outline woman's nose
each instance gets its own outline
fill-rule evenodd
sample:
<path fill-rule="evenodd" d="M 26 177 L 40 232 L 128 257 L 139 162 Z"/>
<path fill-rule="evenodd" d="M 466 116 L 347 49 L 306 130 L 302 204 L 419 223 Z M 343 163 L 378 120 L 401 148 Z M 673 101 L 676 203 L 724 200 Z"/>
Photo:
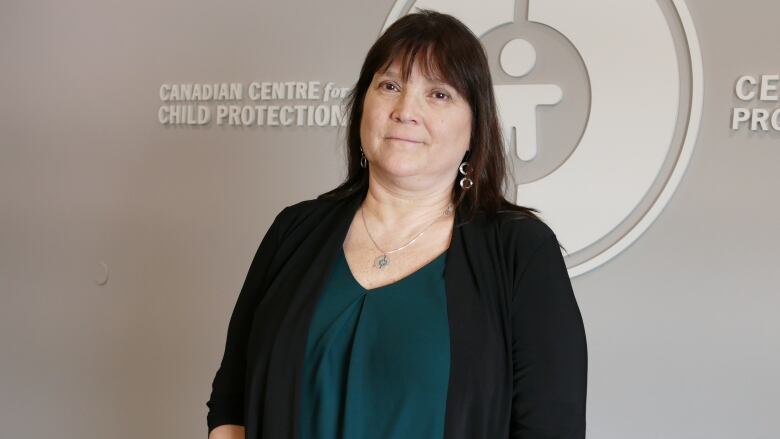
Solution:
<path fill-rule="evenodd" d="M 395 120 L 402 123 L 418 123 L 420 118 L 419 107 L 413 96 L 408 93 L 401 93 L 395 103 L 395 106 L 393 110 L 392 117 Z"/>

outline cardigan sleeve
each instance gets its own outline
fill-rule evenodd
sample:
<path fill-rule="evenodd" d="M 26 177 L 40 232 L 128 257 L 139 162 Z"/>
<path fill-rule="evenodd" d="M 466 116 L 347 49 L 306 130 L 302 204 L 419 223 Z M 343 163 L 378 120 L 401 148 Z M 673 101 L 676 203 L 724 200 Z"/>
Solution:
<path fill-rule="evenodd" d="M 587 355 L 586 340 L 583 322 L 556 236 L 550 232 L 544 236 L 525 264 L 515 281 L 511 308 L 512 318 L 513 391 L 511 414 L 510 437 L 518 439 L 585 439 L 585 418 L 587 367 Z"/>
<path fill-rule="evenodd" d="M 251 263 L 230 318 L 224 352 L 220 365 L 213 380 L 210 398 L 206 404 L 208 408 L 207 421 L 208 433 L 218 426 L 226 424 L 244 425 L 244 386 L 246 366 L 247 342 L 254 312 L 263 295 L 268 283 L 268 271 L 279 241 L 281 212 L 275 219 L 262 239 Z"/>

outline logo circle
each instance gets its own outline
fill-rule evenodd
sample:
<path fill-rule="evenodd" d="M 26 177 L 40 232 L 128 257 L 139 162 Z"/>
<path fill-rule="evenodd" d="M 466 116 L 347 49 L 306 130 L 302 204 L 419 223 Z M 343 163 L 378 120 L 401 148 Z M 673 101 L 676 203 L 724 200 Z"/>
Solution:
<path fill-rule="evenodd" d="M 572 278 L 602 265 L 630 246 L 648 229 L 668 203 L 682 179 L 693 152 L 701 118 L 703 91 L 703 67 L 695 27 L 684 0 L 660 0 L 656 2 L 630 2 L 558 0 L 483 1 L 451 0 L 445 3 L 420 0 L 396 0 L 382 29 L 414 9 L 434 9 L 454 16 L 465 23 L 484 43 L 491 67 L 508 150 L 514 160 L 513 177 L 517 183 L 514 199 L 519 204 L 537 208 L 568 252 L 563 255 Z M 571 70 L 571 75 L 560 74 L 560 70 Z"/>

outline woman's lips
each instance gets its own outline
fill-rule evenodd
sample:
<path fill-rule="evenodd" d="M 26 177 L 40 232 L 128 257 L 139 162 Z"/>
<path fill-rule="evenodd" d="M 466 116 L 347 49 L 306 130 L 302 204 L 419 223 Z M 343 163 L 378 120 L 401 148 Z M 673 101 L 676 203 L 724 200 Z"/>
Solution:
<path fill-rule="evenodd" d="M 411 139 L 404 138 L 402 137 L 389 136 L 385 139 L 389 140 L 393 140 L 405 142 L 410 143 L 421 143 L 423 142 Z"/>

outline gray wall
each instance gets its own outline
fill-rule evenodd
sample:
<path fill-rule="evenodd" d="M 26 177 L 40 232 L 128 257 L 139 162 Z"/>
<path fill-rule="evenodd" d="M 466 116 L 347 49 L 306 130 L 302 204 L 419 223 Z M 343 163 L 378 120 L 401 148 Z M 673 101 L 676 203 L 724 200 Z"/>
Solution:
<path fill-rule="evenodd" d="M 335 185 L 342 176 L 341 132 L 335 128 L 279 127 L 166 127 L 157 122 L 158 87 L 167 82 L 322 80 L 350 87 L 365 53 L 382 26 L 393 3 L 349 1 L 272 3 L 57 1 L 5 2 L 0 7 L 0 266 L 0 435 L 17 438 L 139 438 L 205 437 L 205 402 L 222 352 L 229 315 L 256 247 L 275 214 L 286 205 L 314 196 Z M 780 331 L 777 256 L 780 234 L 778 134 L 729 130 L 730 107 L 738 105 L 732 86 L 740 74 L 780 73 L 777 51 L 779 3 L 768 0 L 733 2 L 687 0 L 702 47 L 705 75 L 704 106 L 697 146 L 683 181 L 661 215 L 638 240 L 611 261 L 573 280 L 589 341 L 588 437 L 600 439 L 687 438 L 776 438 L 780 391 Z"/>

